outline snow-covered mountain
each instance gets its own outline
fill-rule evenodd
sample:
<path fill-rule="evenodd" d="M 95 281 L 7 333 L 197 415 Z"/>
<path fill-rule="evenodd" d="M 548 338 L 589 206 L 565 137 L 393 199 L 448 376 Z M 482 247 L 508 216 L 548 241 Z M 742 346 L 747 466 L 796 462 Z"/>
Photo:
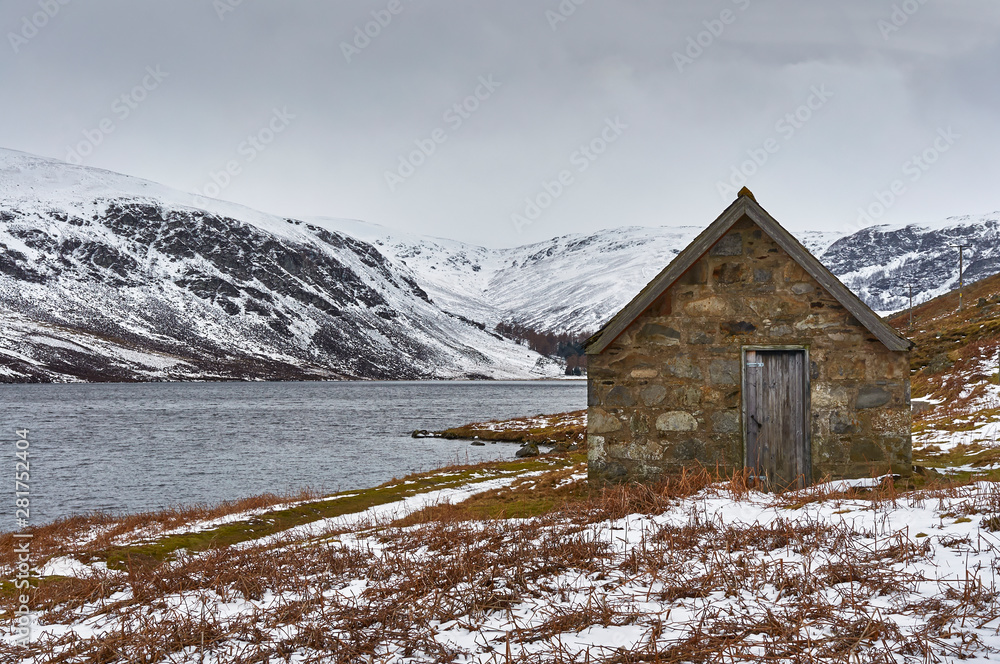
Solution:
<path fill-rule="evenodd" d="M 558 364 L 435 305 L 407 269 L 391 261 L 369 244 L 313 224 L 270 216 L 232 204 L 201 200 L 140 179 L 0 150 L 0 380 L 140 380 L 182 378 L 447 378 L 466 377 L 523 378 L 558 374 Z"/>
<path fill-rule="evenodd" d="M 487 323 L 492 328 L 499 321 L 515 322 L 540 331 L 580 333 L 594 332 L 626 303 L 703 229 L 694 227 L 629 227 L 610 229 L 587 235 L 571 235 L 510 249 L 490 249 L 448 240 L 410 235 L 359 221 L 324 219 L 314 221 L 370 242 L 393 261 L 412 270 L 418 283 L 445 308 Z M 883 315 L 909 306 L 907 284 L 912 281 L 915 304 L 923 302 L 958 286 L 958 251 L 950 245 L 966 244 L 964 274 L 969 282 L 1000 272 L 1000 213 L 975 217 L 953 217 L 934 225 L 875 226 L 853 233 L 810 231 L 797 233 L 798 239 L 867 303 Z"/>
<path fill-rule="evenodd" d="M 963 278 L 967 284 L 1000 272 L 1000 211 L 985 215 L 951 217 L 933 225 L 885 225 L 869 227 L 835 241 L 820 257 L 823 263 L 870 306 L 883 315 L 909 307 L 908 284 L 913 284 L 914 304 L 921 303 L 959 287 L 959 250 L 955 245 L 965 245 Z"/>
<path fill-rule="evenodd" d="M 418 282 L 442 308 L 484 322 L 492 329 L 501 321 L 514 321 L 538 330 L 577 333 L 593 332 L 679 252 L 701 230 L 696 228 L 651 228 L 629 227 L 603 231 L 590 235 L 568 235 L 540 243 L 509 249 L 489 249 L 456 241 L 405 234 L 362 222 L 336 219 L 313 220 L 371 243 L 391 260 L 412 270 Z"/>
<path fill-rule="evenodd" d="M 413 270 L 417 281 L 442 307 L 486 323 L 492 329 L 500 321 L 515 322 L 538 331 L 579 334 L 591 334 L 623 306 L 703 229 L 696 227 L 624 227 L 558 237 L 544 242 L 504 249 L 488 249 L 455 241 L 407 234 L 355 220 L 317 219 L 311 221 L 370 242 L 390 259 Z M 809 231 L 800 238 L 815 254 L 842 237 L 843 233 Z"/>
<path fill-rule="evenodd" d="M 498 322 L 513 322 L 541 332 L 584 334 L 594 331 L 623 306 L 702 229 L 693 227 L 626 227 L 560 237 L 516 248 L 491 249 L 454 241 L 409 234 L 358 221 L 328 218 L 301 220 L 276 217 L 233 204 L 198 197 L 123 175 L 0 149 L 0 380 L 140 380 L 220 378 L 525 378 L 558 375 L 559 364 L 495 333 Z M 877 226 L 849 234 L 812 231 L 798 238 L 851 288 L 881 313 L 906 307 L 906 284 L 912 280 L 917 303 L 951 289 L 958 281 L 957 244 L 966 244 L 966 278 L 970 281 L 1000 272 L 1000 213 L 979 217 L 955 217 L 933 226 Z"/>

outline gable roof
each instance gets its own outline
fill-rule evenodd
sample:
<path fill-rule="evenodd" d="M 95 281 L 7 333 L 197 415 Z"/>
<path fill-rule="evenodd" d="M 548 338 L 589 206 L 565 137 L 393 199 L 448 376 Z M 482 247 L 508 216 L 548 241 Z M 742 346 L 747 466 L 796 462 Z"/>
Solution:
<path fill-rule="evenodd" d="M 586 342 L 586 355 L 596 355 L 603 351 L 644 311 L 741 219 L 747 217 L 766 233 L 863 325 L 891 351 L 906 351 L 913 347 L 913 343 L 900 335 L 862 301 L 756 202 L 749 190 L 743 189 L 737 198 L 717 219 L 696 238 L 627 305 Z"/>

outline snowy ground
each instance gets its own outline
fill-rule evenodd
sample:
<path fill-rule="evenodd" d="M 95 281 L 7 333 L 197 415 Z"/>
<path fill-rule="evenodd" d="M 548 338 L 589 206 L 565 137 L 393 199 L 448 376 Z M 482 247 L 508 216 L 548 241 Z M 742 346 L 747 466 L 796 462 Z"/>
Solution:
<path fill-rule="evenodd" d="M 0 650 L 26 663 L 61 661 L 228 662 L 559 662 L 718 661 L 987 661 L 1000 655 L 1000 595 L 996 586 L 1000 546 L 1000 485 L 983 482 L 959 488 L 896 495 L 889 487 L 856 493 L 851 487 L 827 485 L 777 497 L 744 490 L 736 485 L 680 486 L 662 494 L 616 492 L 546 516 L 531 519 L 440 521 L 404 527 L 391 522 L 430 505 L 459 501 L 513 483 L 510 477 L 412 496 L 362 513 L 322 521 L 247 545 L 181 557 L 169 563 L 115 570 L 63 556 L 48 562 L 43 572 L 76 577 L 81 588 L 34 616 L 33 650 L 17 650 L 9 634 Z M 563 474 L 562 484 L 585 481 L 582 466 Z"/>
<path fill-rule="evenodd" d="M 923 425 L 916 430 L 913 437 L 914 450 L 925 449 L 940 453 L 947 453 L 960 448 L 967 450 L 991 450 L 1000 448 L 1000 385 L 996 384 L 1000 358 L 992 355 L 982 357 L 965 370 L 954 372 L 944 379 L 946 389 L 949 381 L 955 381 L 962 388 L 956 399 L 930 399 L 931 410 L 917 418 Z"/>

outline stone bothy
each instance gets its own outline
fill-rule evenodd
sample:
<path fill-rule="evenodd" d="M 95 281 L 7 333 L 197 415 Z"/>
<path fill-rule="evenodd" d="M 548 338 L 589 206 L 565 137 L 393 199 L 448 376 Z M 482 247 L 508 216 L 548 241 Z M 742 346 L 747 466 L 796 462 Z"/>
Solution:
<path fill-rule="evenodd" d="M 695 465 L 727 472 L 746 468 L 769 489 L 806 485 L 823 479 L 869 477 L 887 472 L 911 474 L 911 433 L 909 355 L 912 343 L 895 332 L 772 218 L 745 188 L 734 202 L 631 301 L 587 342 L 589 474 L 592 482 L 650 481 Z"/>

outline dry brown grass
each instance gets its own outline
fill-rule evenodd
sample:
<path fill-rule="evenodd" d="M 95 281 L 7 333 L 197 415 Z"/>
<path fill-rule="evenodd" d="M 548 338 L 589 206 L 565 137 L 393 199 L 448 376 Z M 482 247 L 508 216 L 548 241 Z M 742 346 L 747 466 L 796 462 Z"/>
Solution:
<path fill-rule="evenodd" d="M 933 396 L 951 401 L 958 397 L 967 385 L 998 380 L 995 370 L 979 375 L 972 365 L 983 358 L 995 358 L 1000 344 L 1000 274 L 967 285 L 964 310 L 958 312 L 958 292 L 952 292 L 938 297 L 914 308 L 914 327 L 909 329 L 909 312 L 904 311 L 889 320 L 890 324 L 914 341 L 915 347 L 911 353 L 911 369 L 913 373 L 913 392 L 915 396 Z M 985 306 L 977 305 L 981 298 L 986 302 Z"/>
<path fill-rule="evenodd" d="M 319 494 L 309 489 L 294 494 L 278 495 L 270 493 L 212 505 L 201 504 L 158 511 L 129 514 L 113 514 L 97 512 L 62 519 L 24 531 L 32 534 L 31 546 L 32 558 L 37 563 L 57 556 L 91 554 L 109 549 L 125 541 L 141 538 L 152 538 L 163 532 L 201 522 L 241 513 L 265 509 L 284 504 L 318 498 Z M 0 533 L 0 569 L 12 569 L 16 564 L 13 532 Z"/>
<path fill-rule="evenodd" d="M 649 486 L 621 486 L 590 492 L 571 480 L 578 467 L 557 469 L 546 476 L 524 479 L 518 491 L 565 498 L 551 510 L 530 518 L 470 518 L 470 505 L 421 512 L 421 517 L 394 524 L 365 522 L 347 531 L 213 550 L 168 561 L 132 560 L 122 571 L 95 569 L 86 577 L 44 583 L 32 600 L 44 623 L 78 624 L 87 619 L 102 626 L 99 635 L 43 637 L 34 643 L 35 662 L 122 662 L 201 661 L 246 662 L 291 661 L 366 663 L 389 661 L 389 652 L 416 662 L 466 661 L 464 649 L 435 638 L 442 628 L 459 624 L 476 636 L 482 662 L 780 662 L 947 661 L 987 652 L 978 628 L 1000 618 L 998 591 L 974 571 L 963 578 L 929 580 L 918 565 L 932 556 L 932 543 L 822 520 L 801 507 L 828 500 L 880 514 L 904 505 L 951 506 L 969 488 L 950 484 L 919 492 L 900 492 L 890 482 L 870 490 L 835 491 L 822 488 L 776 496 L 772 504 L 780 515 L 765 524 L 730 522 L 706 514 L 699 500 L 717 498 L 738 502 L 762 499 L 747 488 L 744 475 L 721 477 L 701 469 Z M 639 644 L 596 646 L 583 653 L 570 647 L 568 635 L 628 624 L 646 635 Z M 1000 514 L 1000 489 L 963 502 L 949 514 Z M 958 539 L 937 544 L 978 553 L 1000 553 L 990 539 Z M 643 529 L 624 552 L 615 544 L 631 527 Z M 0 661 L 16 661 L 28 652 L 0 645 Z M 890 612 L 906 613 L 916 626 L 903 628 Z M 918 597 L 912 590 L 932 580 L 936 591 Z M 466 501 L 480 506 L 505 498 L 501 491 L 487 501 Z M 235 603 L 243 603 L 242 611 L 218 611 Z"/>

